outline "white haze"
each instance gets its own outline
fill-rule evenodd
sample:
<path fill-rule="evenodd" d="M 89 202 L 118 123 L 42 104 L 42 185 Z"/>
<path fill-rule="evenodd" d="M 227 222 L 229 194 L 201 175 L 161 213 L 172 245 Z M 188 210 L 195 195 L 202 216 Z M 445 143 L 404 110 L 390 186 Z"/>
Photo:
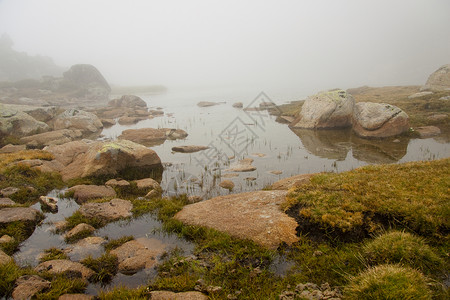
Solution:
<path fill-rule="evenodd" d="M 196 87 L 205 86 L 238 87 L 253 86 L 265 91 L 273 88 L 315 91 L 338 87 L 423 84 L 429 74 L 444 64 L 450 63 L 450 0 L 377 0 L 243 1 L 194 1 L 44 0 L 0 0 L 0 34 L 7 33 L 13 39 L 15 49 L 33 55 L 39 54 L 52 57 L 57 64 L 68 67 L 78 63 L 89 63 L 95 65 L 110 83 L 125 85 L 161 84 L 171 87 Z"/>

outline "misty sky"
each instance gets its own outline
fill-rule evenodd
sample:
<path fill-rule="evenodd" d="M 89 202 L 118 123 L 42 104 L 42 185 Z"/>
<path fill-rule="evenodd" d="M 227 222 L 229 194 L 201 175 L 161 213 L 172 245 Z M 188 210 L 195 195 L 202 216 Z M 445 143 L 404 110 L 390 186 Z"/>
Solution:
<path fill-rule="evenodd" d="M 346 88 L 367 85 L 423 84 L 430 73 L 442 65 L 450 63 L 450 0 L 389 0 L 363 1 L 359 0 L 261 1 L 194 1 L 44 0 L 0 0 L 0 35 L 5 32 L 14 40 L 14 49 L 32 54 L 51 56 L 58 65 L 67 66 L 78 63 L 89 63 L 95 65 L 111 83 L 126 85 L 151 84 L 163 84 L 169 86 L 257 86 L 262 89 L 272 87 L 308 89 L 312 91 L 337 87 Z"/>

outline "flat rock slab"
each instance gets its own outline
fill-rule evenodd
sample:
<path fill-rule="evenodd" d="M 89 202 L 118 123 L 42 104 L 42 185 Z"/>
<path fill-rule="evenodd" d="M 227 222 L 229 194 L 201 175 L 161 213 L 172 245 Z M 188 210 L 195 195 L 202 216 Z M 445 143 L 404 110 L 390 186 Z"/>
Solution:
<path fill-rule="evenodd" d="M 151 299 L 154 300 L 205 300 L 209 299 L 207 296 L 201 293 L 196 291 L 192 291 L 176 293 L 169 291 L 152 291 L 151 293 L 150 291 Z"/>
<path fill-rule="evenodd" d="M 0 198 L 0 207 L 5 206 L 12 206 L 16 204 L 16 203 L 9 198 Z"/>
<path fill-rule="evenodd" d="M 187 153 L 192 153 L 208 149 L 210 148 L 207 146 L 199 146 L 191 145 L 187 145 L 185 146 L 180 146 L 172 147 L 172 151 L 176 152 Z"/>
<path fill-rule="evenodd" d="M 119 272 L 126 274 L 131 274 L 145 268 L 151 268 L 157 261 L 157 256 L 161 255 L 166 249 L 166 245 L 162 244 L 161 241 L 154 239 L 142 238 L 138 238 L 138 239 L 130 241 L 111 251 L 111 254 L 118 256 L 119 266 Z"/>
<path fill-rule="evenodd" d="M 298 187 L 305 184 L 309 183 L 312 176 L 317 175 L 315 174 L 302 174 L 298 175 L 282 179 L 272 184 L 271 187 L 274 190 L 288 190 L 292 188 Z"/>
<path fill-rule="evenodd" d="M 130 201 L 126 200 L 118 199 L 113 199 L 109 202 L 97 203 L 87 203 L 82 205 L 79 210 L 81 214 L 89 218 L 96 217 L 103 218 L 107 220 L 116 220 L 116 219 L 129 217 L 132 215 L 131 211 L 134 205 Z"/>
<path fill-rule="evenodd" d="M 57 260 L 52 260 L 44 262 L 38 265 L 35 269 L 38 272 L 47 271 L 53 274 L 58 274 L 68 272 L 74 272 L 79 273 L 81 278 L 88 280 L 93 274 L 94 276 L 94 271 L 84 266 L 80 263 L 64 259 Z"/>
<path fill-rule="evenodd" d="M 27 300 L 25 299 L 30 299 L 37 293 L 47 288 L 50 288 L 51 284 L 50 282 L 36 275 L 26 275 L 19 277 L 16 281 L 16 287 L 12 294 L 13 299 L 17 300 L 20 299 Z"/>
<path fill-rule="evenodd" d="M 74 196 L 73 196 L 77 203 L 83 203 L 91 199 L 110 197 L 116 197 L 116 192 L 112 187 L 108 186 L 86 185 L 77 185 L 68 189 L 69 192 L 74 192 Z"/>
<path fill-rule="evenodd" d="M 438 127 L 434 126 L 425 126 L 421 127 L 415 128 L 415 131 L 419 133 L 420 138 L 426 138 L 436 136 L 441 134 L 441 130 Z"/>
<path fill-rule="evenodd" d="M 33 208 L 27 207 L 12 207 L 10 208 L 4 208 L 0 210 L 0 223 L 8 223 L 18 221 L 37 222 L 40 218 L 39 211 Z"/>
<path fill-rule="evenodd" d="M 296 230 L 297 224 L 295 220 L 283 212 L 279 206 L 285 199 L 287 191 L 258 191 L 217 197 L 201 202 L 185 206 L 182 210 L 175 215 L 175 218 L 187 224 L 193 225 L 210 227 L 227 233 L 235 237 L 243 239 L 249 239 L 263 246 L 270 248 L 276 248 L 280 243 L 284 242 L 288 244 L 298 241 L 296 234 Z"/>

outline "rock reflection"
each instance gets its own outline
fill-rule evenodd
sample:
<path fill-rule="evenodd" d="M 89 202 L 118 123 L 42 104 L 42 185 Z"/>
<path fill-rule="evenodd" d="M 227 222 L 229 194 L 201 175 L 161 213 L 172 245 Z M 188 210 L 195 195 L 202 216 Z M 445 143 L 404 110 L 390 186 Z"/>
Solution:
<path fill-rule="evenodd" d="M 306 150 L 315 155 L 323 158 L 334 159 L 341 161 L 345 160 L 350 149 L 354 158 L 369 163 L 393 163 L 398 161 L 406 155 L 409 138 L 400 138 L 380 140 L 369 140 L 360 138 L 353 134 L 351 129 L 341 130 L 319 130 L 297 129 L 291 129 L 300 139 Z"/>

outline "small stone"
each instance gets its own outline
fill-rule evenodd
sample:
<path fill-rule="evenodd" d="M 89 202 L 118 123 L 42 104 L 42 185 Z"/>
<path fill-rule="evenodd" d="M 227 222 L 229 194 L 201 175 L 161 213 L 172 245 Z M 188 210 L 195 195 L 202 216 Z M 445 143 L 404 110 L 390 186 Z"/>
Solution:
<path fill-rule="evenodd" d="M 5 196 L 3 197 L 8 197 L 18 192 L 21 189 L 14 187 L 8 187 L 6 188 L 5 188 L 1 190 L 0 191 L 0 195 Z"/>
<path fill-rule="evenodd" d="M 131 211 L 133 207 L 133 205 L 130 201 L 121 199 L 113 199 L 109 202 L 95 203 L 87 203 L 82 205 L 79 210 L 81 214 L 89 218 L 96 217 L 103 218 L 107 220 L 115 220 L 121 218 L 126 218 L 132 215 Z"/>
<path fill-rule="evenodd" d="M 277 175 L 281 175 L 283 172 L 279 170 L 274 170 L 269 172 L 272 174 Z"/>
<path fill-rule="evenodd" d="M 323 252 L 319 250 L 315 250 L 317 251 L 314 251 L 313 256 L 315 257 L 324 255 L 323 254 Z"/>
<path fill-rule="evenodd" d="M 52 212 L 56 212 L 58 211 L 58 207 L 57 205 L 58 199 L 54 197 L 42 196 L 39 199 L 42 208 L 47 209 L 48 209 Z"/>
<path fill-rule="evenodd" d="M 61 221 L 57 221 L 53 223 L 55 231 L 58 232 L 63 231 L 66 227 L 68 223 L 67 221 L 63 220 Z"/>
<path fill-rule="evenodd" d="M 235 184 L 231 181 L 229 180 L 225 180 L 221 182 L 220 182 L 219 186 L 225 189 L 228 189 L 230 191 L 234 188 Z"/>
<path fill-rule="evenodd" d="M 12 237 L 8 235 L 3 235 L 0 239 L 0 244 L 10 243 L 15 241 L 16 240 Z"/>
<path fill-rule="evenodd" d="M 189 196 L 188 198 L 188 202 L 192 204 L 195 203 L 202 201 L 204 199 L 200 196 Z"/>
<path fill-rule="evenodd" d="M 0 249 L 0 265 L 5 264 L 13 260 L 10 256 L 5 253 Z"/>
<path fill-rule="evenodd" d="M 16 204 L 16 203 L 9 198 L 0 198 L 0 207 L 7 206 L 12 206 Z"/>
<path fill-rule="evenodd" d="M 128 181 L 121 179 L 109 179 L 105 184 L 106 186 L 115 187 L 121 187 L 130 186 L 130 183 Z"/>
<path fill-rule="evenodd" d="M 433 92 L 429 91 L 422 91 L 424 92 L 420 92 L 413 94 L 409 96 L 408 95 L 408 99 L 420 98 L 421 97 L 433 94 Z"/>
<path fill-rule="evenodd" d="M 222 287 L 218 286 L 208 286 L 206 289 L 208 293 L 212 293 L 212 294 L 221 292 L 222 291 Z"/>
<path fill-rule="evenodd" d="M 241 102 L 235 102 L 237 103 L 233 103 L 232 107 L 237 108 L 243 108 L 243 103 Z"/>
<path fill-rule="evenodd" d="M 254 153 L 251 155 L 258 157 L 260 157 L 261 158 L 266 156 L 266 154 L 260 153 Z"/>

